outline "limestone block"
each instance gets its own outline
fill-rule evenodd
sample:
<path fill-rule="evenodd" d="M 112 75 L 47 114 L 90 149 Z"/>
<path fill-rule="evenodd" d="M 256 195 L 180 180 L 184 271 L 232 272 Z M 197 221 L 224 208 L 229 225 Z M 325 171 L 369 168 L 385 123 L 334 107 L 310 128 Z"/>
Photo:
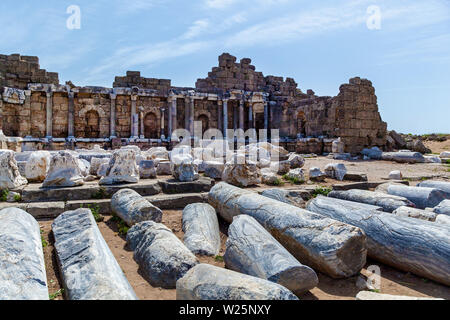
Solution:
<path fill-rule="evenodd" d="M 225 168 L 225 164 L 223 162 L 213 161 L 209 161 L 205 162 L 205 175 L 213 179 L 221 179 L 223 172 Z"/>
<path fill-rule="evenodd" d="M 171 171 L 174 178 L 179 181 L 184 182 L 190 182 L 195 181 L 199 179 L 198 166 L 194 162 L 193 157 L 189 155 L 173 155 L 171 162 Z"/>
<path fill-rule="evenodd" d="M 221 244 L 219 226 L 217 215 L 215 209 L 208 204 L 201 203 L 189 204 L 184 208 L 182 218 L 182 227 L 184 234 L 184 243 L 189 250 L 196 254 L 210 256 L 215 256 L 219 254 Z"/>
<path fill-rule="evenodd" d="M 280 284 L 296 294 L 301 294 L 315 287 L 318 283 L 318 279 L 316 273 L 309 267 L 303 265 L 297 260 L 253 218 L 247 215 L 236 216 L 228 231 L 227 249 L 224 258 L 227 268 L 239 272 L 274 282 Z"/>
<path fill-rule="evenodd" d="M 340 163 L 331 163 L 326 166 L 324 171 L 327 176 L 333 179 L 340 180 L 338 181 L 343 181 L 345 176 L 347 172 L 347 169 L 345 165 Z"/>
<path fill-rule="evenodd" d="M 309 179 L 312 181 L 322 182 L 325 180 L 326 176 L 326 174 L 321 171 L 320 168 L 314 167 L 313 167 L 309 169 Z"/>
<path fill-rule="evenodd" d="M 48 300 L 49 296 L 43 251 L 39 224 L 33 217 L 21 209 L 15 208 L 8 208 L 0 211 L 0 300 Z"/>
<path fill-rule="evenodd" d="M 90 174 L 96 176 L 97 176 L 99 169 L 102 164 L 109 164 L 109 158 L 99 158 L 93 157 L 91 158 L 90 167 Z"/>
<path fill-rule="evenodd" d="M 148 201 L 134 190 L 128 189 L 121 189 L 112 196 L 111 201 L 111 208 L 112 212 L 122 219 L 130 227 L 140 222 L 151 220 L 160 223 L 162 220 L 162 216 L 163 212 L 158 208 L 154 206 Z"/>
<path fill-rule="evenodd" d="M 304 173 L 303 169 L 299 168 L 298 169 L 294 169 L 289 171 L 287 174 L 287 178 L 290 179 L 295 180 L 299 182 L 304 182 L 305 180 Z"/>
<path fill-rule="evenodd" d="M 10 150 L 0 150 L 0 189 L 15 189 L 28 183 L 27 179 L 21 176 L 14 156 L 14 152 Z"/>
<path fill-rule="evenodd" d="M 261 175 L 262 183 L 266 184 L 267 185 L 273 185 L 279 181 L 279 179 L 277 175 L 269 169 L 267 168 L 261 170 Z"/>
<path fill-rule="evenodd" d="M 277 162 L 272 162 L 270 166 L 270 170 L 273 172 L 278 174 L 281 175 L 287 174 L 290 170 L 291 169 L 290 165 L 290 161 L 281 161 Z"/>
<path fill-rule="evenodd" d="M 408 217 L 429 221 L 435 221 L 436 219 L 437 214 L 433 212 L 428 211 L 409 207 L 405 206 L 402 206 L 393 211 L 393 214 L 399 216 Z"/>
<path fill-rule="evenodd" d="M 290 161 L 290 165 L 291 169 L 301 168 L 304 166 L 305 162 L 305 160 L 301 155 L 293 153 L 289 156 L 288 161 Z"/>
<path fill-rule="evenodd" d="M 89 175 L 90 171 L 90 163 L 86 160 L 78 158 L 77 157 L 77 162 L 81 172 L 82 176 L 85 177 Z"/>
<path fill-rule="evenodd" d="M 55 248 L 58 260 L 60 270 L 64 284 L 66 297 L 71 300 L 136 300 L 137 298 L 132 288 L 101 234 L 99 230 L 90 209 L 79 209 L 74 211 L 67 211 L 54 220 L 52 228 L 55 239 Z"/>
<path fill-rule="evenodd" d="M 435 222 L 436 223 L 440 225 L 446 225 L 450 227 L 450 216 L 448 215 L 442 214 L 438 214 L 440 215 L 437 215 Z"/>
<path fill-rule="evenodd" d="M 43 187 L 73 187 L 83 185 L 84 183 L 83 177 L 77 159 L 72 153 L 65 151 L 60 151 L 52 156 L 50 163 L 50 167 L 46 177 L 43 183 Z"/>
<path fill-rule="evenodd" d="M 121 149 L 114 152 L 109 164 L 105 177 L 104 175 L 99 182 L 100 185 L 107 185 L 127 183 L 138 183 L 140 174 L 139 169 L 136 162 L 136 153 L 131 149 Z"/>
<path fill-rule="evenodd" d="M 165 147 L 155 147 L 150 149 L 145 153 L 152 159 L 163 159 L 168 161 L 169 159 L 169 153 Z"/>
<path fill-rule="evenodd" d="M 389 176 L 389 180 L 401 180 L 403 179 L 403 175 L 402 175 L 401 171 L 397 170 L 390 172 Z"/>
<path fill-rule="evenodd" d="M 187 272 L 184 277 L 177 281 L 176 285 L 177 293 L 177 300 L 249 300 L 253 301 L 258 300 L 299 300 L 292 292 L 278 284 L 262 279 L 206 264 L 199 264 Z"/>
<path fill-rule="evenodd" d="M 172 233 L 172 231 L 162 224 L 156 223 L 152 221 L 146 221 L 135 225 L 128 231 L 127 240 L 130 249 L 134 251 L 134 258 L 139 265 L 144 275 L 151 285 L 168 289 L 176 287 L 177 280 L 183 277 L 189 269 L 197 265 L 198 261 L 194 254 Z"/>
<path fill-rule="evenodd" d="M 140 176 L 141 179 L 154 179 L 157 177 L 157 173 L 155 165 L 155 161 L 151 160 L 141 160 L 139 164 Z"/>
<path fill-rule="evenodd" d="M 341 154 L 345 152 L 345 143 L 340 139 L 342 138 L 338 138 L 338 139 L 333 141 L 332 144 L 332 153 L 339 154 Z"/>
<path fill-rule="evenodd" d="M 157 175 L 160 176 L 170 175 L 172 174 L 171 169 L 171 162 L 169 161 L 162 161 L 158 163 L 157 168 Z"/>
<path fill-rule="evenodd" d="M 29 182 L 42 182 L 44 181 L 50 166 L 51 154 L 47 151 L 36 151 L 31 154 L 26 162 L 24 170 L 25 172 L 25 176 Z"/>
<path fill-rule="evenodd" d="M 225 168 L 222 175 L 222 180 L 232 185 L 245 187 L 255 185 L 261 183 L 261 174 L 259 168 L 254 164 L 247 162 L 246 160 L 240 161 L 238 156 L 234 156 L 232 160 L 226 163 Z"/>

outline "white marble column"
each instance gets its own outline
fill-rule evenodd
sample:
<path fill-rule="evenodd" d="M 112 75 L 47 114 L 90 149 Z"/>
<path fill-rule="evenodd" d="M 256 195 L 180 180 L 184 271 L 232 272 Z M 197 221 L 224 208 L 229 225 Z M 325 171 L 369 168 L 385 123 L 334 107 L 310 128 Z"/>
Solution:
<path fill-rule="evenodd" d="M 46 136 L 47 140 L 52 138 L 53 124 L 53 92 L 49 91 L 46 94 L 47 101 L 46 102 Z"/>
<path fill-rule="evenodd" d="M 269 128 L 269 108 L 267 100 L 264 104 L 264 129 L 268 130 Z"/>
<path fill-rule="evenodd" d="M 31 103 L 31 99 L 32 91 L 30 90 L 26 90 L 24 91 L 25 97 L 24 108 L 25 110 L 29 110 L 29 116 L 27 121 L 29 121 L 28 126 L 29 124 L 26 136 L 26 138 L 31 138 L 31 128 L 32 120 Z M 0 106 L 1 108 L 1 103 Z M 1 125 L 0 128 L 1 130 Z M 1 109 L 0 111 L 1 113 Z M 0 120 L 1 122 L 1 118 Z"/>
<path fill-rule="evenodd" d="M 239 107 L 239 129 L 244 130 L 244 100 L 240 100 Z"/>
<path fill-rule="evenodd" d="M 190 101 L 189 103 L 190 98 L 189 97 L 185 97 L 185 127 L 184 129 L 189 131 L 190 130 L 190 126 L 189 122 L 190 118 Z"/>
<path fill-rule="evenodd" d="M 136 95 L 132 95 L 131 98 L 131 138 L 133 139 L 137 139 L 138 137 L 138 126 L 139 122 L 138 117 L 136 103 L 137 105 L 137 97 Z"/>
<path fill-rule="evenodd" d="M 238 129 L 239 121 L 238 106 L 237 108 L 235 104 L 233 104 L 233 129 L 236 130 Z"/>
<path fill-rule="evenodd" d="M 250 129 L 254 128 L 254 120 L 253 107 L 253 103 L 251 102 L 249 102 L 249 108 L 248 112 L 249 111 L 248 115 L 249 123 L 249 127 Z"/>
<path fill-rule="evenodd" d="M 195 108 L 195 101 L 194 97 L 191 97 L 189 100 L 189 108 L 190 106 L 189 115 L 189 129 L 191 137 L 194 137 L 194 126 Z"/>
<path fill-rule="evenodd" d="M 74 99 L 75 93 L 73 92 L 68 92 L 68 139 L 71 140 L 75 138 L 74 135 Z"/>
<path fill-rule="evenodd" d="M 228 120 L 228 99 L 224 99 L 223 102 L 223 134 L 224 138 L 227 138 Z"/>
<path fill-rule="evenodd" d="M 3 134 L 2 125 L 3 127 L 3 99 L 1 93 L 0 95 L 0 136 L 4 135 Z M 30 120 L 31 122 L 31 119 Z M 2 148 L 3 150 L 3 147 Z"/>
<path fill-rule="evenodd" d="M 110 137 L 111 139 L 116 138 L 116 101 L 117 95 L 115 94 L 110 94 Z"/>
<path fill-rule="evenodd" d="M 145 139 L 145 135 L 144 118 L 144 109 L 142 106 L 138 108 L 139 110 L 139 124 L 140 129 L 139 134 L 140 139 Z"/>
<path fill-rule="evenodd" d="M 168 104 L 168 137 L 170 140 L 171 134 L 173 131 L 173 109 L 172 102 L 174 98 L 171 94 L 168 98 L 167 102 Z"/>
<path fill-rule="evenodd" d="M 165 108 L 162 108 L 161 111 L 161 140 L 164 140 L 165 138 Z"/>
<path fill-rule="evenodd" d="M 223 133 L 223 117 L 222 104 L 223 104 L 222 100 L 218 100 L 217 103 L 217 129 L 221 132 Z"/>

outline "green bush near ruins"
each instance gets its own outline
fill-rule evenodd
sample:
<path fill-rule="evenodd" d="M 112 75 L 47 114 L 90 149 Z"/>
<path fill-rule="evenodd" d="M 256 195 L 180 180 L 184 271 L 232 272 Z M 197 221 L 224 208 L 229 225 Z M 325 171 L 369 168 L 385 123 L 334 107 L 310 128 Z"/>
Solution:
<path fill-rule="evenodd" d="M 289 177 L 288 174 L 284 174 L 286 175 L 283 175 L 283 179 L 297 185 L 302 184 L 306 181 L 299 179 L 295 177 Z"/>
<path fill-rule="evenodd" d="M 126 236 L 129 230 L 129 228 L 126 224 L 121 218 L 117 216 L 113 216 L 111 219 L 112 222 L 115 222 L 118 228 L 118 231 L 119 235 L 124 236 Z"/>
<path fill-rule="evenodd" d="M 104 221 L 104 217 L 99 213 L 100 209 L 100 207 L 96 204 L 88 204 L 87 207 L 87 209 L 90 209 L 93 215 L 95 220 L 97 223 L 102 222 Z M 81 205 L 80 208 L 83 208 L 83 205 Z"/>
<path fill-rule="evenodd" d="M 313 191 L 313 197 L 315 198 L 319 195 L 328 196 L 328 195 L 332 190 L 331 188 L 319 187 Z"/>
<path fill-rule="evenodd" d="M 7 189 L 3 189 L 5 190 L 1 190 L 0 197 L 0 202 L 6 202 L 7 200 L 7 196 L 8 198 L 9 190 Z"/>

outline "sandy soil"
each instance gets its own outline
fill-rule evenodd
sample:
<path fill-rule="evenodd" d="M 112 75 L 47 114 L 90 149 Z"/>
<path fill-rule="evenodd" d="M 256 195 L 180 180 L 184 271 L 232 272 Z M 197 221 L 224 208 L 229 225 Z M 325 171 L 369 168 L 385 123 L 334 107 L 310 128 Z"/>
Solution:
<path fill-rule="evenodd" d="M 439 154 L 443 152 L 444 151 L 450 151 L 450 139 L 444 142 L 430 141 L 425 141 L 424 144 L 426 147 L 432 150 L 432 153 Z"/>
<path fill-rule="evenodd" d="M 105 216 L 105 221 L 98 224 L 100 230 L 128 280 L 141 300 L 171 300 L 176 299 L 176 291 L 153 287 L 148 283 L 140 272 L 137 264 L 133 258 L 133 254 L 127 247 L 125 238 L 119 235 L 116 224 L 112 222 L 110 216 Z M 439 284 L 392 268 L 374 261 L 369 260 L 365 268 L 361 271 L 362 275 L 368 276 L 367 267 L 373 265 L 378 265 L 381 269 L 382 280 L 381 285 L 381 293 L 400 295 L 426 297 L 435 297 L 450 299 L 450 288 Z M 354 300 L 356 295 L 360 291 L 356 284 L 359 276 L 340 280 L 333 279 L 323 274 L 318 273 L 319 279 L 319 286 L 299 297 L 303 300 Z M 51 233 L 51 221 L 41 221 L 40 225 L 44 231 L 44 238 L 49 239 L 48 246 L 44 248 L 50 293 L 54 293 L 61 289 L 61 281 L 56 261 Z M 182 226 L 182 211 L 164 211 L 163 222 L 168 227 L 181 239 L 183 238 Z M 222 246 L 220 256 L 224 256 L 228 224 L 220 220 Z M 212 257 L 199 257 L 199 261 L 225 268 L 223 261 L 218 261 Z M 59 300 L 64 297 L 59 296 L 54 300 Z"/>

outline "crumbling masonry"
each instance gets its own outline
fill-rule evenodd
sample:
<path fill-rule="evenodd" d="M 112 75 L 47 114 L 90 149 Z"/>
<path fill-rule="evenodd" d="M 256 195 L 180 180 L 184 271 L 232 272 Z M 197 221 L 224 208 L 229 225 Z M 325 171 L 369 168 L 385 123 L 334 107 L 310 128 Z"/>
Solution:
<path fill-rule="evenodd" d="M 347 152 L 358 153 L 365 147 L 385 147 L 387 125 L 380 117 L 374 88 L 369 80 L 354 78 L 340 87 L 340 93 L 335 97 L 318 97 L 311 89 L 305 93 L 298 89 L 294 79 L 263 75 L 258 72 L 247 57 L 237 63 L 235 56 L 225 53 L 219 57 L 219 66 L 213 68 L 206 79 L 198 79 L 195 88 L 172 87 L 170 80 L 141 77 L 140 72 L 128 71 L 125 77 L 116 77 L 112 88 L 94 87 L 78 87 L 69 82 L 65 85 L 59 85 L 58 74 L 40 69 L 38 58 L 15 55 L 0 55 L 0 130 L 0 134 L 11 149 L 63 149 L 69 147 L 87 147 L 100 144 L 107 148 L 113 148 L 128 144 L 134 144 L 144 148 L 160 145 L 170 145 L 170 133 L 179 128 L 186 128 L 194 137 L 194 121 L 201 121 L 203 133 L 209 128 L 226 129 L 280 129 L 280 144 L 289 150 L 301 153 L 316 153 L 331 152 L 331 142 L 341 136 Z"/>

